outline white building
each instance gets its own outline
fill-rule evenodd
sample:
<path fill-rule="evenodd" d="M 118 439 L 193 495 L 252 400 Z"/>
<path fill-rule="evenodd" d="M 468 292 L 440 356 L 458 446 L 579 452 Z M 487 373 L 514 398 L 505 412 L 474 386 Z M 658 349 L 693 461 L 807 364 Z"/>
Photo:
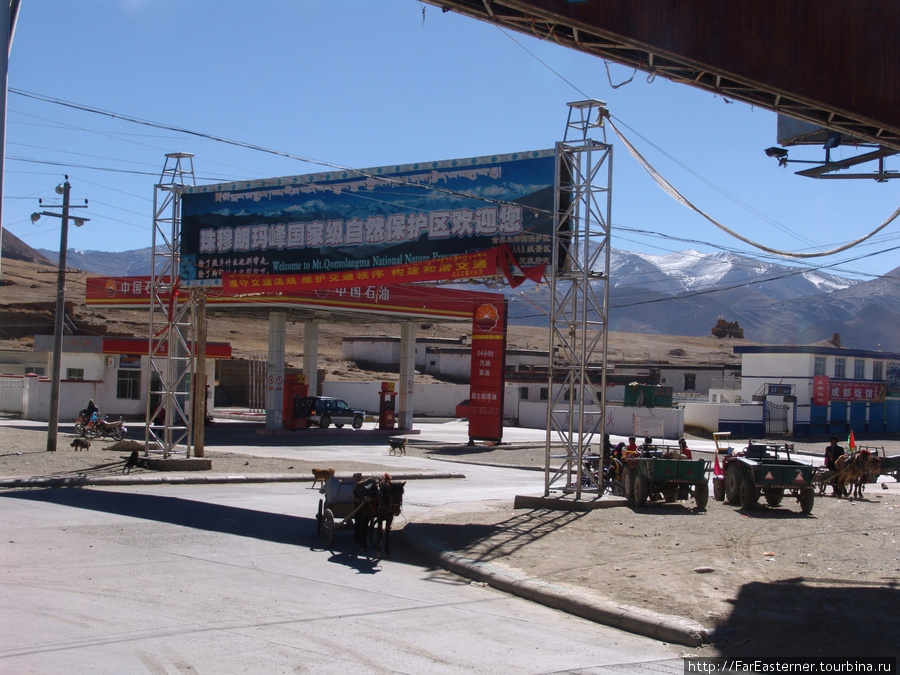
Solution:
<path fill-rule="evenodd" d="M 64 336 L 61 356 L 59 420 L 74 419 L 91 398 L 111 418 L 141 419 L 145 417 L 150 373 L 148 353 L 148 340 L 144 338 L 116 338 L 97 336 Z M 0 411 L 21 414 L 24 419 L 49 420 L 52 361 L 53 336 L 35 335 L 33 352 L 1 352 L 0 358 Z M 207 343 L 207 385 L 211 401 L 215 387 L 215 359 L 231 357 L 230 345 L 219 343 Z"/>
<path fill-rule="evenodd" d="M 857 434 L 900 433 L 900 354 L 814 345 L 773 346 L 736 346 L 733 351 L 742 356 L 741 378 L 710 389 L 708 403 L 686 405 L 685 423 L 713 431 L 729 431 L 741 437 L 760 437 L 773 434 L 801 435 L 816 434 L 834 434 L 844 438 L 852 429 Z"/>

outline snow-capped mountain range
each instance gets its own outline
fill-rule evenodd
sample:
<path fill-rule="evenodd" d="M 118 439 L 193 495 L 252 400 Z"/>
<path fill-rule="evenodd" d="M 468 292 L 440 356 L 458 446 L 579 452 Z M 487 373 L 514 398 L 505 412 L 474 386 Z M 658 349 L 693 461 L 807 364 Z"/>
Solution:
<path fill-rule="evenodd" d="M 646 334 L 709 335 L 718 318 L 739 322 L 748 341 L 772 344 L 809 344 L 826 340 L 839 333 L 844 347 L 900 352 L 900 268 L 868 282 L 835 276 L 814 268 L 789 266 L 729 253 L 702 253 L 691 249 L 659 256 L 614 249 L 610 253 L 610 294 L 609 321 L 611 330 Z M 68 265 L 101 275 L 116 276 L 149 274 L 151 249 L 147 248 L 119 253 L 69 250 Z M 511 321 L 540 326 L 548 322 L 549 290 L 547 283 L 536 286 L 529 283 L 516 289 L 502 288 L 510 300 Z M 41 250 L 42 255 L 55 261 L 55 252 Z"/>

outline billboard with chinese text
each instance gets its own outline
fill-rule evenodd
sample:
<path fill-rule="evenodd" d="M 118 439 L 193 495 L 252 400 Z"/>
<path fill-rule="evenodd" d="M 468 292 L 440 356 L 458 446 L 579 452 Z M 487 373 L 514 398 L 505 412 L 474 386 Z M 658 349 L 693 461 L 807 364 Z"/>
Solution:
<path fill-rule="evenodd" d="M 814 376 L 814 387 L 813 404 L 821 406 L 833 402 L 880 402 L 885 400 L 886 392 L 885 382 L 881 381 L 853 380 L 844 380 L 830 379 L 827 375 Z"/>
<path fill-rule="evenodd" d="M 180 281 L 185 285 L 218 285 L 224 274 L 268 275 L 346 273 L 416 264 L 505 246 L 520 268 L 536 268 L 551 262 L 556 154 L 554 149 L 522 153 L 358 170 L 340 170 L 318 174 L 182 188 Z"/>

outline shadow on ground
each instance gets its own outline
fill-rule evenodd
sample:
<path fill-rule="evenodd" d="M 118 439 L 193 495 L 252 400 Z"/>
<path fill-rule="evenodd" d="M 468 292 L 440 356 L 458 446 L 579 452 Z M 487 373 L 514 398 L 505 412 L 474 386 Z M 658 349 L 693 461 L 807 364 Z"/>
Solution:
<path fill-rule="evenodd" d="M 829 580 L 808 580 L 800 578 L 777 583 L 750 583 L 742 587 L 731 614 L 713 634 L 714 645 L 722 656 L 747 658 L 762 657 L 896 657 L 900 636 L 900 615 L 896 612 L 900 598 L 900 583 L 895 579 L 886 579 L 883 585 L 862 585 L 859 581 Z"/>

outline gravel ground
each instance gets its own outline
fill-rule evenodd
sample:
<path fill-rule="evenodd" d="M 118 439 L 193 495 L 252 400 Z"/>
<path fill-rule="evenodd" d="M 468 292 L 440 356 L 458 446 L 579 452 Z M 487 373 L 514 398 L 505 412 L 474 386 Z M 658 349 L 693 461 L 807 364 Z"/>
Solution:
<path fill-rule="evenodd" d="M 895 656 L 900 633 L 900 486 L 892 477 L 881 477 L 878 483 L 868 485 L 863 499 L 852 500 L 818 496 L 811 514 L 805 517 L 789 495 L 777 509 L 762 504 L 746 510 L 711 499 L 705 510 L 697 510 L 693 501 L 653 504 L 646 507 L 601 508 L 585 512 L 514 508 L 510 502 L 485 502 L 438 509 L 399 528 L 440 541 L 442 548 L 472 561 L 489 564 L 627 607 L 686 618 L 708 628 L 713 642 L 697 651 L 699 655 L 752 657 L 775 656 Z M 0 476 L 120 476 L 131 446 L 95 440 L 89 452 L 76 451 L 69 445 L 74 435 L 61 432 L 57 452 L 46 452 L 46 431 L 0 426 Z M 543 447 L 442 446 L 409 443 L 407 454 L 453 462 L 541 467 L 544 460 Z M 244 474 L 257 473 L 311 475 L 312 464 L 296 459 L 266 458 L 221 451 L 207 445 L 213 473 Z M 795 452 L 812 454 L 817 462 L 828 440 L 823 438 L 796 444 Z M 883 446 L 887 455 L 900 454 L 900 439 L 858 442 Z M 385 467 L 335 466 L 339 474 L 354 471 L 378 473 Z"/>

